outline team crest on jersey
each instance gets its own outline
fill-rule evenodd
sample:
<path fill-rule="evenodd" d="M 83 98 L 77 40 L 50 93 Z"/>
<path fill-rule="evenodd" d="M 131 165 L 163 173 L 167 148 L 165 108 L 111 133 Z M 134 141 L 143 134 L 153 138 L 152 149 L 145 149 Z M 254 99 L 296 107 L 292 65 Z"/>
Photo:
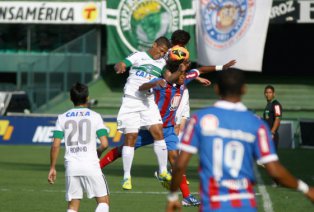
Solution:
<path fill-rule="evenodd" d="M 181 100 L 181 96 L 180 94 L 176 94 L 171 100 L 171 105 L 169 109 L 170 111 L 174 111 L 177 110 L 177 109 L 179 105 Z"/>
<path fill-rule="evenodd" d="M 206 132 L 206 133 L 215 131 L 219 126 L 219 122 L 218 118 L 214 115 L 206 115 L 200 120 L 200 124 L 202 131 L 202 132 Z"/>
<path fill-rule="evenodd" d="M 140 51 L 147 50 L 151 45 L 158 37 L 163 36 L 170 37 L 172 32 L 178 29 L 182 29 L 181 5 L 179 0 L 144 0 L 140 1 L 136 0 L 121 0 L 118 9 L 119 14 L 118 19 L 118 24 L 117 29 L 118 33 L 122 40 L 129 50 L 134 51 L 138 50 Z"/>
<path fill-rule="evenodd" d="M 203 21 L 202 27 L 202 31 L 204 35 L 206 42 L 212 47 L 218 49 L 222 49 L 227 48 L 235 44 L 239 40 L 243 37 L 248 30 L 253 20 L 255 11 L 256 4 L 256 0 L 201 0 L 201 17 Z"/>

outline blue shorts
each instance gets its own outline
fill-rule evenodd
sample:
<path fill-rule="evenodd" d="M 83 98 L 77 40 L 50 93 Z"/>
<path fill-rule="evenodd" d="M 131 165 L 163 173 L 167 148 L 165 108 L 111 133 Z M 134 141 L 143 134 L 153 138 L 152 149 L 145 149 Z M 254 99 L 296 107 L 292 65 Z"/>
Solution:
<path fill-rule="evenodd" d="M 163 132 L 168 151 L 177 150 L 177 145 L 179 141 L 178 136 L 175 134 L 174 127 L 166 127 L 168 128 L 163 128 Z M 154 140 L 152 136 L 148 130 L 140 130 L 138 134 L 138 137 L 135 145 L 135 149 L 151 144 L 155 141 Z"/>

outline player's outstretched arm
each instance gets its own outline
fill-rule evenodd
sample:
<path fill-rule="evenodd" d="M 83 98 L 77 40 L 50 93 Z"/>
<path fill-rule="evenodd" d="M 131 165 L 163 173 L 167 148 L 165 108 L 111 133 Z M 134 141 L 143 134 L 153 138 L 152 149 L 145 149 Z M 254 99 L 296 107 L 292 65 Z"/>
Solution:
<path fill-rule="evenodd" d="M 148 90 L 155 87 L 159 86 L 161 87 L 165 87 L 166 85 L 166 81 L 163 79 L 159 79 L 157 80 L 153 80 L 153 81 L 142 84 L 139 88 L 139 91 L 143 91 Z"/>
<path fill-rule="evenodd" d="M 232 60 L 228 62 L 229 63 L 224 64 L 222 69 L 225 70 L 231 67 L 236 64 L 236 60 Z"/>
<path fill-rule="evenodd" d="M 119 63 L 115 64 L 114 68 L 117 74 L 121 74 L 125 72 L 126 71 L 126 67 L 127 67 L 125 63 L 121 61 L 122 62 L 117 62 Z"/>
<path fill-rule="evenodd" d="M 199 70 L 200 74 L 202 74 L 216 71 L 225 70 L 229 68 L 235 64 L 236 62 L 236 60 L 232 60 L 222 66 L 221 65 L 213 66 L 204 66 L 197 68 Z"/>
<path fill-rule="evenodd" d="M 57 138 L 54 138 L 53 145 L 52 143 L 50 154 L 50 170 L 48 176 L 48 181 L 50 184 L 54 184 L 55 181 L 57 176 L 57 173 L 56 168 L 55 170 L 57 160 L 59 153 L 61 143 L 61 139 Z"/>
<path fill-rule="evenodd" d="M 211 85 L 211 81 L 205 78 L 199 77 L 198 77 L 194 79 L 203 85 L 203 86 L 207 86 Z"/>
<path fill-rule="evenodd" d="M 100 138 L 99 136 L 100 144 L 98 148 L 97 147 L 97 152 L 98 158 L 100 158 L 103 152 L 107 149 L 109 145 L 108 140 L 106 136 L 101 136 Z"/>
<path fill-rule="evenodd" d="M 305 183 L 303 181 L 299 180 L 292 175 L 285 167 L 281 165 L 279 161 L 274 161 L 272 162 L 266 163 L 265 166 L 266 170 L 270 176 L 276 180 L 276 182 L 277 182 L 284 186 L 288 188 L 296 189 L 302 192 L 313 202 L 314 202 L 314 188 L 309 186 Z"/>

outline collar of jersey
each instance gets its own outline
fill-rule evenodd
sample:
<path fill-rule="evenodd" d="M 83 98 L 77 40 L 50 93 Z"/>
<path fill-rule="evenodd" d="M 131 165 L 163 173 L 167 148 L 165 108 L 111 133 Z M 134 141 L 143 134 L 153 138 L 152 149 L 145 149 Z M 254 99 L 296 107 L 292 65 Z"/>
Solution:
<path fill-rule="evenodd" d="M 247 107 L 241 102 L 234 103 L 223 100 L 221 100 L 217 101 L 214 105 L 215 107 L 231 110 L 242 111 L 246 111 L 247 109 Z"/>
<path fill-rule="evenodd" d="M 145 53 L 152 59 L 154 60 L 153 56 L 147 51 Z"/>

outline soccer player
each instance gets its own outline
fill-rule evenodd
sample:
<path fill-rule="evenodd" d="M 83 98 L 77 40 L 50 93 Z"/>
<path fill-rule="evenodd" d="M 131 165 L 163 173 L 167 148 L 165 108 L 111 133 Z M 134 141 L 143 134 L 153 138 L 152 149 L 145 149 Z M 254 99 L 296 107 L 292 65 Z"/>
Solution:
<path fill-rule="evenodd" d="M 260 161 L 265 167 L 269 175 L 274 178 L 281 184 L 286 187 L 296 189 L 302 192 L 314 202 L 314 188 L 310 188 L 307 184 L 291 175 L 280 163 L 276 154 L 269 128 L 265 122 L 257 117 L 246 108 L 241 102 L 241 98 L 245 91 L 244 76 L 241 70 L 220 71 L 215 88 L 216 93 L 220 95 L 221 99 L 212 106 L 198 111 L 193 115 L 186 127 L 182 141 L 179 145 L 181 152 L 176 162 L 172 173 L 171 192 L 168 196 L 167 211 L 170 212 L 181 207 L 176 192 L 180 184 L 182 173 L 184 173 L 192 154 L 198 153 L 200 166 L 199 173 L 201 182 L 200 183 L 201 202 L 200 211 L 208 212 L 209 211 L 257 211 L 254 191 L 253 186 L 255 182 L 253 169 L 254 163 L 254 159 Z"/>
<path fill-rule="evenodd" d="M 181 101 L 176 114 L 176 123 L 175 130 L 180 139 L 181 139 L 183 130 L 186 122 L 189 119 L 190 115 L 189 95 L 189 91 L 186 87 L 182 96 Z M 171 36 L 171 45 L 174 46 L 179 45 L 177 46 L 185 47 L 188 43 L 190 40 L 190 35 L 188 32 L 184 30 L 179 29 L 175 31 L 174 31 Z M 234 60 L 232 60 L 222 66 L 221 65 L 213 66 L 205 66 L 201 68 L 202 70 L 199 69 L 201 73 L 199 74 L 206 73 L 216 71 L 225 70 L 229 68 L 235 64 L 237 62 Z M 205 86 L 210 86 L 211 82 L 205 78 L 199 76 L 194 80 L 196 80 L 200 83 Z M 166 54 L 166 59 L 168 59 L 167 56 Z"/>
<path fill-rule="evenodd" d="M 101 154 L 108 146 L 108 139 L 107 141 L 108 129 L 104 125 L 101 116 L 97 113 L 87 108 L 87 102 L 89 93 L 86 85 L 80 83 L 76 83 L 72 87 L 70 91 L 71 100 L 75 107 L 58 116 L 55 130 L 53 134 L 53 142 L 50 154 L 50 170 L 48 176 L 48 181 L 50 184 L 54 184 L 57 176 L 57 172 L 55 168 L 60 148 L 61 140 L 64 139 L 65 143 L 65 158 L 66 196 L 66 201 L 68 201 L 68 207 L 67 212 L 77 212 L 79 209 L 80 201 L 83 197 L 83 192 L 87 192 L 87 197 L 91 198 L 95 197 L 97 204 L 96 212 L 109 212 L 109 195 L 108 186 L 106 181 L 99 166 L 99 158 Z M 96 150 L 96 136 L 98 137 L 101 143 Z"/>
<path fill-rule="evenodd" d="M 124 174 L 122 186 L 123 190 L 128 190 L 132 189 L 131 176 L 131 170 L 134 154 L 134 147 L 140 127 L 147 127 L 154 139 L 154 151 L 158 160 L 160 177 L 166 181 L 171 181 L 171 176 L 167 170 L 167 157 L 168 157 L 166 145 L 162 131 L 162 120 L 156 104 L 154 101 L 154 96 L 150 93 L 146 91 L 139 91 L 139 86 L 151 80 L 162 76 L 166 62 L 163 57 L 170 47 L 170 41 L 165 37 L 159 37 L 148 51 L 149 52 L 136 52 L 127 57 L 126 59 L 116 64 L 115 67 L 116 73 L 120 74 L 125 72 L 127 67 L 130 67 L 129 76 L 124 88 L 124 94 L 119 112 L 117 118 L 118 130 L 122 131 L 125 135 L 125 140 L 122 152 Z"/>
<path fill-rule="evenodd" d="M 264 90 L 264 94 L 267 101 L 267 104 L 264 110 L 263 115 L 263 119 L 267 122 L 269 127 L 270 127 L 273 138 L 273 140 L 275 144 L 276 152 L 278 149 L 279 139 L 279 135 L 278 130 L 280 125 L 280 121 L 282 116 L 282 107 L 280 103 L 275 97 L 275 90 L 273 86 L 271 85 L 267 85 Z"/>

